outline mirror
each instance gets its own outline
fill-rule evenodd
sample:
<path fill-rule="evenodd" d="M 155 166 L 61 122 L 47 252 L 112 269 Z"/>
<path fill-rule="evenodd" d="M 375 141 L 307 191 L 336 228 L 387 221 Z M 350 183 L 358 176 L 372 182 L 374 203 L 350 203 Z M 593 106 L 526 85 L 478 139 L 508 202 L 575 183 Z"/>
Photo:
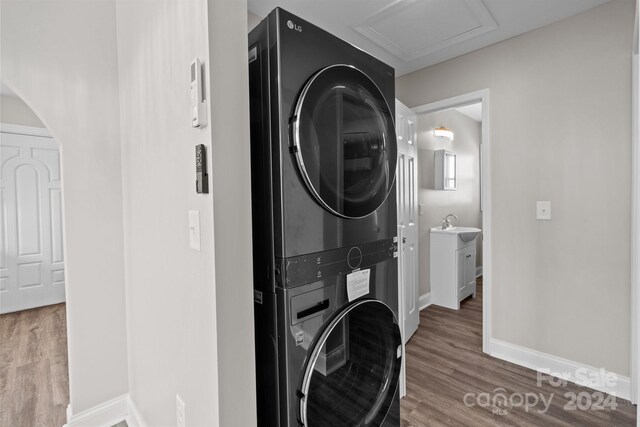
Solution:
<path fill-rule="evenodd" d="M 435 160 L 435 190 L 456 190 L 456 154 L 452 152 L 444 150 L 438 150 L 434 152 Z"/>

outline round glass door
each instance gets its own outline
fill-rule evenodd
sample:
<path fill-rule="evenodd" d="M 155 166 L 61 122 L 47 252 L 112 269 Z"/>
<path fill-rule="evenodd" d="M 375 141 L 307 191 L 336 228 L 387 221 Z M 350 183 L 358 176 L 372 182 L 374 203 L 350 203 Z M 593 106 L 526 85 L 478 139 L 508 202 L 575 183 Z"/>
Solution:
<path fill-rule="evenodd" d="M 345 65 L 335 65 L 322 70 L 312 77 L 300 94 L 292 121 L 292 135 L 295 155 L 302 175 L 310 191 L 321 205 L 336 215 L 349 218 L 361 218 L 374 212 L 386 199 L 393 185 L 395 173 L 397 151 L 393 116 L 384 97 L 373 81 L 357 68 Z"/>
<path fill-rule="evenodd" d="M 304 427 L 329 426 L 379 426 L 386 417 L 398 386 L 401 361 L 400 348 L 401 342 L 399 328 L 394 314 L 384 303 L 374 300 L 362 300 L 349 307 L 331 321 L 318 339 L 307 361 L 301 387 L 300 410 L 300 418 Z"/>

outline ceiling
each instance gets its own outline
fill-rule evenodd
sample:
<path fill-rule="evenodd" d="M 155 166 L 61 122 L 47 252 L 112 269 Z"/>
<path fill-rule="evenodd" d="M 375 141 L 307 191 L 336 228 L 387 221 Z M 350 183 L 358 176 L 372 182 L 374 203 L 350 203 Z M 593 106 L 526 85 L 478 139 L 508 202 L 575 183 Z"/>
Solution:
<path fill-rule="evenodd" d="M 477 103 L 454 108 L 458 112 L 465 115 L 470 118 L 478 122 L 482 122 L 482 102 Z"/>
<path fill-rule="evenodd" d="M 455 57 L 518 35 L 587 10 L 611 0 L 248 0 L 248 10 L 262 18 L 277 6 L 281 7 L 355 45 L 394 67 L 397 75 L 402 75 Z"/>

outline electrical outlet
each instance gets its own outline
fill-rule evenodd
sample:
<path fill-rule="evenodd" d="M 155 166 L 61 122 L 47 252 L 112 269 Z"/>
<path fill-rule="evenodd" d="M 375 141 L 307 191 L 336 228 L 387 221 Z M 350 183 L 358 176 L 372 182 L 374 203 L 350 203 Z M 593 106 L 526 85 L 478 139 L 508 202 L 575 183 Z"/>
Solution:
<path fill-rule="evenodd" d="M 177 423 L 177 427 L 186 427 L 185 412 L 185 404 L 181 397 L 180 396 L 176 394 L 176 409 Z"/>

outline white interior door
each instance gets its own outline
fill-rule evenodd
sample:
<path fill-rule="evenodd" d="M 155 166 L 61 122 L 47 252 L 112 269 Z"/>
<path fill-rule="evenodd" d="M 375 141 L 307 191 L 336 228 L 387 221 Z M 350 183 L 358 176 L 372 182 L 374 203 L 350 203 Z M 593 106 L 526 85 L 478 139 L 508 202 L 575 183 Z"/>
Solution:
<path fill-rule="evenodd" d="M 0 314 L 58 303 L 65 301 L 63 242 L 62 203 L 59 147 L 52 138 L 1 132 L 0 137 L 1 160 L 0 207 L 2 234 L 0 249 Z"/>
<path fill-rule="evenodd" d="M 418 215 L 417 196 L 417 117 L 409 108 L 396 100 L 396 129 L 398 149 L 398 162 L 396 171 L 399 262 L 398 260 L 399 272 L 399 309 L 401 334 L 403 338 L 402 349 L 403 360 L 400 375 L 400 397 L 406 396 L 406 379 L 405 344 L 415 332 L 419 326 L 418 287 L 418 234 L 417 219 Z"/>
<path fill-rule="evenodd" d="M 400 255 L 399 266 L 400 270 L 399 275 L 401 302 L 400 311 L 403 318 L 403 337 L 405 344 L 417 329 L 419 324 L 419 313 L 418 300 L 419 296 L 418 283 L 418 227 L 417 220 L 418 216 L 417 193 L 417 117 L 410 109 L 396 100 L 396 128 L 398 148 L 398 161 L 396 178 L 397 182 L 397 201 L 399 236 L 399 251 Z"/>

